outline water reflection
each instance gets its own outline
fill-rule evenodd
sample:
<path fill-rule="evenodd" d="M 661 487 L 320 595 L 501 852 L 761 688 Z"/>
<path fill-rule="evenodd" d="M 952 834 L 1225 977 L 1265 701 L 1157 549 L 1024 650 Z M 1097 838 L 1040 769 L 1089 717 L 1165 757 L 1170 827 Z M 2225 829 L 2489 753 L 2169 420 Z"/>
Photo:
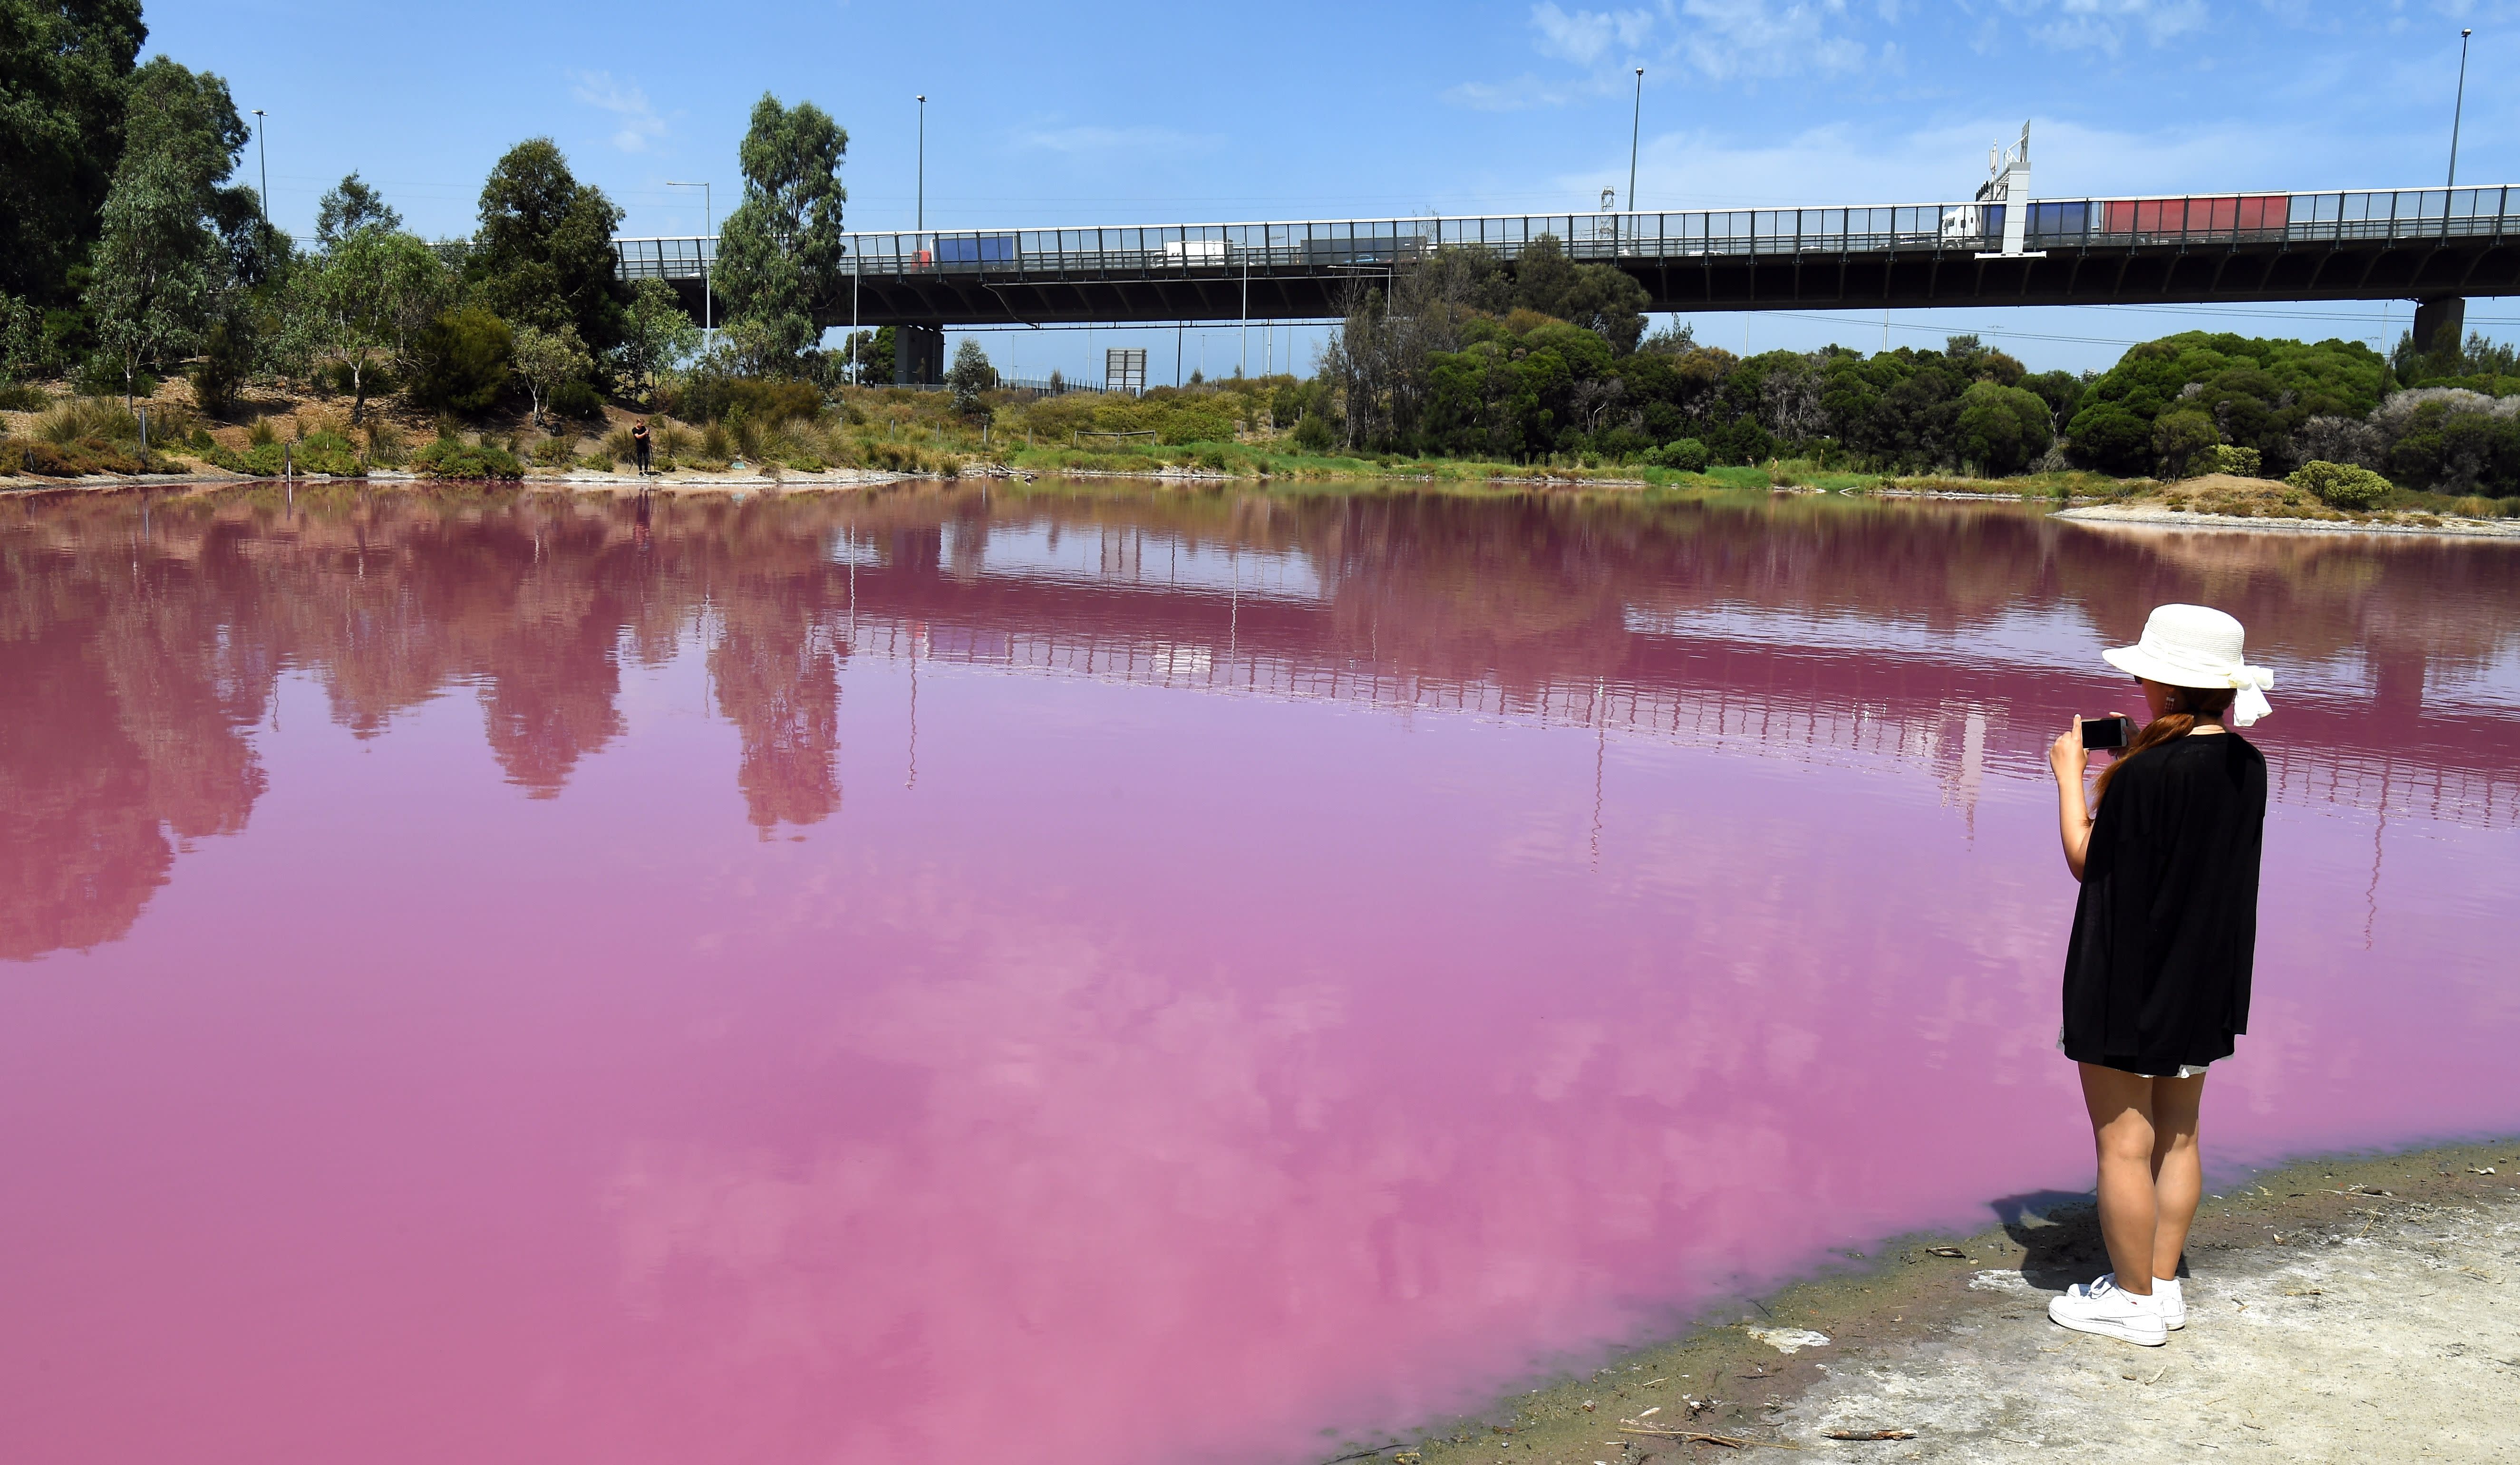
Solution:
<path fill-rule="evenodd" d="M 840 683 L 854 644 L 882 658 L 914 656 L 1148 685 L 1584 726 L 1795 759 L 1902 761 L 1926 767 L 1964 811 L 1988 775 L 2036 776 L 2062 679 L 2092 708 L 2125 700 L 2088 652 L 2136 634 L 2144 606 L 2182 596 L 2230 606 L 2282 669 L 2285 715 L 2270 745 L 2277 799 L 2506 827 L 2520 811 L 2520 773 L 2498 749 L 2520 705 L 2520 635 L 2507 612 L 2512 551 L 2464 544 L 2160 533 L 2062 525 L 2018 512 L 1820 505 L 1651 508 L 1562 499 L 1093 497 L 925 488 L 847 500 L 626 503 L 326 493 L 12 505 L 1 524 L 13 608 L 0 643 L 0 771 L 13 866 L 0 881 L 0 952 L 18 957 L 112 939 L 172 868 L 174 843 L 240 830 L 266 781 L 249 737 L 284 672 L 316 676 L 339 724 L 366 737 L 453 688 L 474 688 L 497 766 L 531 798 L 558 797 L 580 763 L 621 735 L 621 668 L 660 666 L 692 636 L 705 639 L 714 708 L 742 732 L 735 778 L 754 826 L 812 825 L 837 811 Z"/>
<path fill-rule="evenodd" d="M 2016 511 L 1895 506 L 1022 491 L 1000 486 L 741 503 L 317 494 L 0 504 L 0 1140 L 18 1179 L 0 1190 L 0 1413 L 42 1459 L 888 1461 L 1006 1447 L 1042 1461 L 1318 1459 L 1326 1437 L 1368 1438 L 1847 1245 L 2086 1174 L 2068 1076 L 2048 1046 L 2066 900 L 2040 766 L 2048 728 L 2126 694 L 2082 667 L 2166 598 L 2231 605 L 2282 678 L 2263 740 L 2278 771 L 2257 1030 L 2218 1083 L 2221 1152 L 2247 1156 L 2520 1124 L 2504 1066 L 2520 1004 L 2496 941 L 2514 865 L 2510 738 L 2520 706 L 2512 551 L 2495 546 L 2103 534 Z"/>

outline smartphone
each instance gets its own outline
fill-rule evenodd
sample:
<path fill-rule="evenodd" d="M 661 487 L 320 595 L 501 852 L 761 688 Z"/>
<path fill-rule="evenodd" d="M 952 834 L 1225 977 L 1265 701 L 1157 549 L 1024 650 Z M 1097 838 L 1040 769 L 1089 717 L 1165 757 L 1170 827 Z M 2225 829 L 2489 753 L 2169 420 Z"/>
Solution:
<path fill-rule="evenodd" d="M 2134 731 L 2132 720 L 2123 716 L 2077 719 L 2081 732 L 2083 747 L 2088 751 L 2122 749 L 2131 741 Z"/>

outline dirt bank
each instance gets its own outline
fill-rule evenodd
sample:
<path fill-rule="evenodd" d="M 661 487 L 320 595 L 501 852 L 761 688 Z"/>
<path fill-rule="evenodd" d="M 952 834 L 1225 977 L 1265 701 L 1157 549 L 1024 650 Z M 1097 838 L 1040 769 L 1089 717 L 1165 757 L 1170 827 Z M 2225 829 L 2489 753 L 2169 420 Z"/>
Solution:
<path fill-rule="evenodd" d="M 1725 1457 L 1751 1450 L 1898 1461 L 2184 1461 L 2196 1451 L 2237 1450 L 2272 1460 L 2520 1461 L 2520 1139 L 2402 1154 L 2310 1162 L 2256 1176 L 2206 1202 L 2187 1252 L 2189 1325 L 2162 1349 L 2141 1349 L 2057 1328 L 2045 1317 L 2047 1298 L 2106 1268 L 2087 1197 L 2035 1196 L 1995 1203 L 2002 1224 L 1971 1237 L 1906 1237 L 1853 1263 L 1861 1268 L 1787 1288 L 1682 1340 L 1618 1357 L 1594 1374 L 1502 1400 L 1494 1411 L 1350 1458 L 1444 1465 L 1573 1465 Z"/>

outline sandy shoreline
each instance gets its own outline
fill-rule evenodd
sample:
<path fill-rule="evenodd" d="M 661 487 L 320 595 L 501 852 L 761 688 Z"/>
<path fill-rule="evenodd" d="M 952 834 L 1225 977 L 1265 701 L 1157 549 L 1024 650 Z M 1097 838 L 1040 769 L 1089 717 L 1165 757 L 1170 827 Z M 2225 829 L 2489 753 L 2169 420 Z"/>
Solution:
<path fill-rule="evenodd" d="M 2494 520 L 2442 517 L 2431 523 L 2322 520 L 2306 518 L 2251 517 L 2193 511 L 2175 511 L 2154 506 L 2097 505 L 2058 511 L 2053 517 L 2086 522 L 2272 533 L 2368 534 L 2399 536 L 2444 536 L 2465 538 L 2520 539 L 2520 519 Z"/>
<path fill-rule="evenodd" d="M 1839 1272 L 1729 1307 L 1681 1339 L 1615 1356 L 1594 1373 L 1507 1398 L 1482 1415 L 1442 1421 L 1404 1441 L 1361 1442 L 1322 1457 L 1412 1465 L 1590 1465 L 1789 1449 L 1822 1457 L 1981 1462 L 2072 1459 L 2170 1462 L 2228 1448 L 2271 1460 L 2520 1461 L 2520 1316 L 2508 1290 L 2520 1284 L 2520 1140 L 2306 1161 L 2250 1176 L 2206 1201 L 2188 1248 L 2188 1327 L 2155 1350 L 2060 1330 L 2045 1317 L 2047 1298 L 2105 1267 L 2088 1199 L 2026 1197 L 2004 1223 L 1969 1237 L 1902 1237 Z M 1895 1436 L 1844 1441 L 1830 1432 Z"/>

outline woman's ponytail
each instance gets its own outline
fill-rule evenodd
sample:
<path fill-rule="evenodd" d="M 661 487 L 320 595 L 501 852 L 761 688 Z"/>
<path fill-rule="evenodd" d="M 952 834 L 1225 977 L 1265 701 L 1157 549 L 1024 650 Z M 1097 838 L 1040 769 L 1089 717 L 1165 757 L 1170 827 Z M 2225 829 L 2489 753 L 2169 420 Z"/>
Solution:
<path fill-rule="evenodd" d="M 2196 688 L 2172 687 L 2173 704 L 2172 709 L 2144 726 L 2125 749 L 2100 774 L 2093 795 L 2095 805 L 2105 794 L 2116 774 L 2134 757 L 2151 748 L 2188 734 L 2201 718 L 2219 719 L 2229 707 L 2237 693 L 2233 688 Z"/>

